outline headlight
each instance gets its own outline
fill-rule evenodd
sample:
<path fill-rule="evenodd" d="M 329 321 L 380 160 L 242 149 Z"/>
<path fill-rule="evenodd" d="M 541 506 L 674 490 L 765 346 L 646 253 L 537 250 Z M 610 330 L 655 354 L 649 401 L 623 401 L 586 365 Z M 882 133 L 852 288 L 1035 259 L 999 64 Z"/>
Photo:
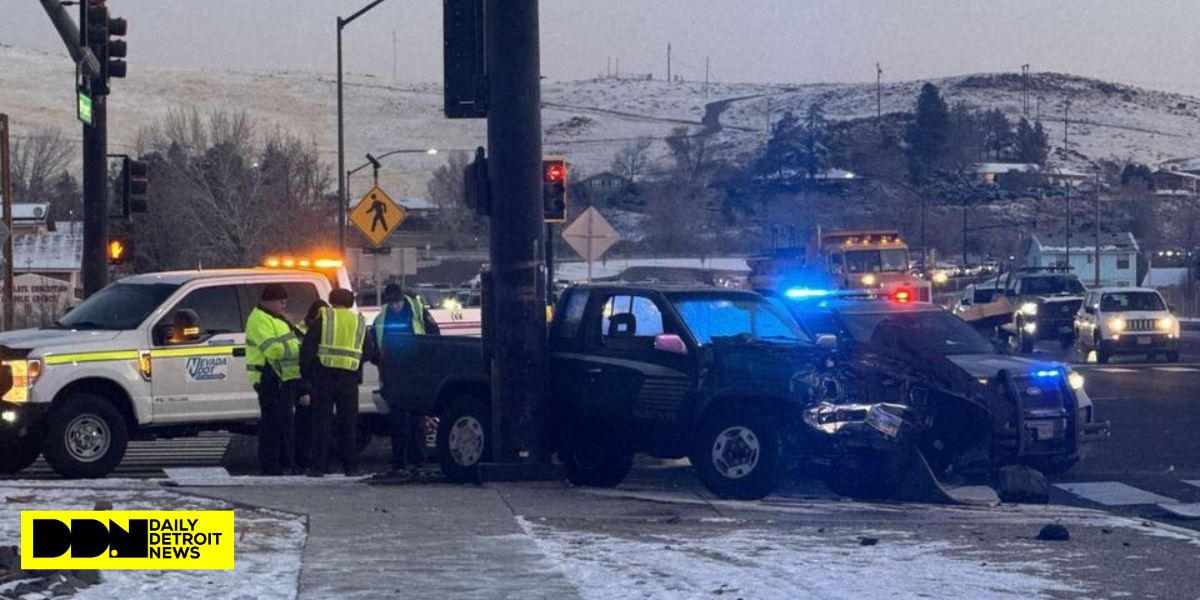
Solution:
<path fill-rule="evenodd" d="M 874 286 L 877 281 L 875 274 L 867 274 L 862 276 L 861 283 L 866 286 Z"/>
<path fill-rule="evenodd" d="M 11 402 L 28 402 L 28 391 L 40 375 L 42 364 L 40 360 L 33 360 L 19 360 L 3 361 L 3 365 L 7 366 L 11 369 L 13 384 L 11 389 L 3 395 L 3 400 Z"/>
<path fill-rule="evenodd" d="M 1071 371 L 1068 375 L 1067 379 L 1070 387 L 1075 390 L 1078 390 L 1084 388 L 1085 380 L 1083 376 L 1077 372 Z"/>
<path fill-rule="evenodd" d="M 1175 324 L 1175 318 L 1171 316 L 1167 316 L 1162 318 L 1157 321 L 1157 327 L 1160 331 L 1165 332 L 1169 332 L 1173 331 Z"/>
<path fill-rule="evenodd" d="M 1037 324 L 1034 322 L 1028 322 L 1024 323 L 1022 328 L 1025 333 L 1032 334 L 1036 333 L 1037 329 Z"/>
<path fill-rule="evenodd" d="M 948 282 L 949 276 L 943 271 L 938 271 L 933 274 L 932 279 L 933 282 L 939 284 L 944 284 Z"/>
<path fill-rule="evenodd" d="M 1020 305 L 1019 311 L 1023 314 L 1027 316 L 1036 316 L 1038 312 L 1038 305 L 1032 302 L 1028 302 Z"/>
<path fill-rule="evenodd" d="M 1119 318 L 1113 318 L 1108 321 L 1107 324 L 1110 330 L 1115 333 L 1119 333 L 1124 331 L 1126 327 L 1126 320 Z"/>

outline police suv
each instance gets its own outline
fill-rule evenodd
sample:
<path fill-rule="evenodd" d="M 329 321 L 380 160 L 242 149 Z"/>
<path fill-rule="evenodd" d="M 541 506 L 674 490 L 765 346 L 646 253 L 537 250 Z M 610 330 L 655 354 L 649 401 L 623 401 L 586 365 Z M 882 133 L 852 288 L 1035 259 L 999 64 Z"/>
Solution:
<path fill-rule="evenodd" d="M 26 468 L 41 454 L 55 471 L 67 477 L 101 477 L 119 465 L 129 440 L 194 435 L 202 430 L 250 430 L 260 417 L 256 396 L 246 378 L 244 324 L 267 284 L 281 284 L 288 292 L 287 317 L 297 323 L 316 299 L 326 299 L 334 286 L 350 287 L 340 263 L 326 270 L 256 269 L 178 271 L 129 276 L 102 289 L 49 326 L 0 334 L 0 429 L 0 472 L 11 473 Z M 360 411 L 366 423 L 378 412 L 371 396 L 378 380 L 374 367 L 366 365 L 360 393 Z M 175 313 L 189 309 L 199 318 L 197 326 L 174 332 L 171 327 Z"/>

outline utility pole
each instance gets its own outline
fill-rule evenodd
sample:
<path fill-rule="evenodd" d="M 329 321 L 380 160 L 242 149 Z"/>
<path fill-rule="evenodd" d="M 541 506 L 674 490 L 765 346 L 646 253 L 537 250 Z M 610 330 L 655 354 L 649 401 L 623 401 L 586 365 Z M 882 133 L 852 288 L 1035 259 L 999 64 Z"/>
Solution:
<path fill-rule="evenodd" d="M 1042 97 L 1040 94 L 1036 96 L 1036 115 L 1035 120 L 1040 123 L 1040 108 Z"/>
<path fill-rule="evenodd" d="M 1063 145 L 1065 151 L 1069 151 L 1069 111 L 1071 104 L 1071 98 L 1068 96 L 1065 101 L 1064 108 L 1064 140 Z"/>
<path fill-rule="evenodd" d="M 1070 261 L 1071 255 L 1071 237 L 1072 221 L 1071 198 L 1071 184 L 1070 180 L 1064 178 L 1066 189 L 1066 195 L 1065 199 L 1066 205 L 1066 221 L 1065 244 L 1065 254 L 1066 266 L 1070 269 L 1071 265 Z"/>
<path fill-rule="evenodd" d="M 1100 267 L 1101 245 L 1100 238 L 1101 228 L 1100 224 L 1101 214 L 1100 196 L 1101 188 L 1100 172 L 1098 169 L 1095 174 L 1095 223 L 1094 227 L 1095 243 L 1094 272 L 1094 286 L 1100 287 Z"/>
<path fill-rule="evenodd" d="M 6 114 L 0 114 L 0 193 L 3 197 L 3 223 L 6 229 L 5 240 L 3 246 L 4 273 L 3 278 L 3 330 L 8 331 L 13 330 L 14 322 L 13 289 L 13 272 L 14 264 L 12 222 L 12 193 L 10 147 L 10 122 Z"/>
<path fill-rule="evenodd" d="M 667 73 L 666 78 L 668 82 L 672 82 L 671 63 L 671 45 L 668 41 L 667 48 Z"/>
<path fill-rule="evenodd" d="M 708 55 L 705 58 L 705 80 L 704 89 L 705 97 L 709 96 L 708 95 L 709 78 L 710 68 L 710 61 Z"/>
<path fill-rule="evenodd" d="M 1022 98 L 1023 106 L 1023 115 L 1027 120 L 1029 116 L 1028 87 L 1028 79 L 1030 66 L 1028 63 L 1021 66 L 1022 70 L 1023 88 Z"/>
<path fill-rule="evenodd" d="M 877 75 L 877 121 L 882 128 L 881 115 L 881 84 L 882 70 L 879 62 L 876 63 Z"/>
<path fill-rule="evenodd" d="M 546 289 L 543 255 L 544 249 L 540 81 L 538 0 L 485 0 L 485 31 L 489 95 L 487 119 L 489 156 L 488 178 L 494 204 L 491 213 L 490 260 L 494 289 L 493 314 L 503 316 L 492 321 L 489 334 L 494 341 L 491 368 L 493 430 L 496 443 L 492 453 L 495 462 L 527 467 L 549 464 L 545 441 L 546 391 L 548 372 L 546 324 Z"/>

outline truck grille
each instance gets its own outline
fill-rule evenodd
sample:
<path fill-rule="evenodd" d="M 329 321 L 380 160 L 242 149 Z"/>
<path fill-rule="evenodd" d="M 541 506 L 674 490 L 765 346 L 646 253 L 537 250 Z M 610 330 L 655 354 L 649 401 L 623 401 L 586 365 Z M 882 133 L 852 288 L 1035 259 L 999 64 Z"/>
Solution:
<path fill-rule="evenodd" d="M 1126 321 L 1126 331 L 1135 332 L 1155 331 L 1157 328 L 1156 320 L 1152 319 L 1132 319 Z"/>

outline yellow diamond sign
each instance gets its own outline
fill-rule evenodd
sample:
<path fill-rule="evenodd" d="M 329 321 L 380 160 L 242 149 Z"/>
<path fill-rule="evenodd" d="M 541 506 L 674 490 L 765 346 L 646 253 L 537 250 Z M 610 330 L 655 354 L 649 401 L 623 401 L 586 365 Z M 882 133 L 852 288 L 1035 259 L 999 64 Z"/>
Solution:
<path fill-rule="evenodd" d="M 392 200 L 380 187 L 374 186 L 349 213 L 349 221 L 375 246 L 382 244 L 386 239 L 407 217 L 405 209 Z"/>

